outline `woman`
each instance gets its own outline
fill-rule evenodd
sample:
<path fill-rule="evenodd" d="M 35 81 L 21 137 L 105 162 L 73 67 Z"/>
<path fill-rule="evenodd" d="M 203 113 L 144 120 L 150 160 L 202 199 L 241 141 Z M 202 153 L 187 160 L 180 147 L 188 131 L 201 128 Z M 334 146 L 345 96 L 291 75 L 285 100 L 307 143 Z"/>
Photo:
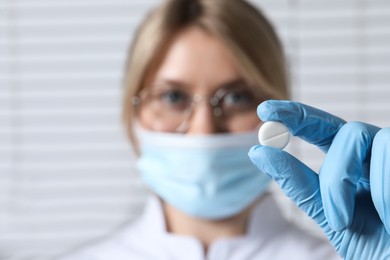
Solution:
<path fill-rule="evenodd" d="M 271 179 L 258 170 L 250 161 L 247 154 L 250 147 L 257 142 L 256 133 L 261 123 L 256 114 L 256 105 L 267 99 L 288 99 L 288 84 L 282 47 L 271 25 L 259 11 L 244 1 L 218 0 L 170 0 L 153 10 L 141 25 L 134 39 L 129 56 L 125 82 L 124 121 L 131 140 L 139 155 L 138 168 L 143 180 L 153 193 L 140 219 L 115 236 L 70 258 L 75 259 L 303 259 L 329 259 L 338 258 L 330 244 L 304 233 L 283 218 L 275 203 L 266 191 Z"/>
<path fill-rule="evenodd" d="M 120 233 L 65 259 L 316 259 L 337 259 L 336 251 L 326 242 L 307 234 L 284 219 L 266 189 L 272 177 L 287 195 L 321 227 L 339 254 L 347 259 L 390 259 L 390 203 L 388 173 L 390 168 L 387 153 L 390 149 L 390 128 L 382 129 L 362 122 L 348 122 L 322 111 L 300 103 L 278 100 L 288 98 L 286 71 L 282 48 L 272 27 L 260 12 L 246 2 L 237 0 L 168 0 L 154 10 L 145 20 L 137 32 L 129 55 L 125 83 L 126 89 L 123 109 L 124 121 L 131 140 L 139 155 L 138 168 L 142 178 L 153 194 L 140 218 Z M 286 124 L 292 134 L 316 145 L 327 154 L 318 174 L 285 151 L 265 146 L 255 146 L 257 129 L 262 123 L 256 116 L 256 106 L 258 115 L 264 121 L 280 121 Z"/>

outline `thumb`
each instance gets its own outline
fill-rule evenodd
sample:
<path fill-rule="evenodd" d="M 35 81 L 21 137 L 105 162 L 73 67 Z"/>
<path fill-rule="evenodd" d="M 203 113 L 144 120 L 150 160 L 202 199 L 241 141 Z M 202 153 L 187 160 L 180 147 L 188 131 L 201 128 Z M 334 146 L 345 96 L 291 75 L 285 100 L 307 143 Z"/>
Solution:
<path fill-rule="evenodd" d="M 282 150 L 266 146 L 253 146 L 250 150 L 248 155 L 253 164 L 257 166 L 259 170 L 271 177 L 277 183 L 287 196 L 293 200 L 299 208 L 305 212 L 310 217 L 322 228 L 327 236 L 331 237 L 333 232 L 330 228 L 326 219 L 323 208 L 319 185 L 318 175 L 307 166 L 297 159 L 288 153 Z"/>

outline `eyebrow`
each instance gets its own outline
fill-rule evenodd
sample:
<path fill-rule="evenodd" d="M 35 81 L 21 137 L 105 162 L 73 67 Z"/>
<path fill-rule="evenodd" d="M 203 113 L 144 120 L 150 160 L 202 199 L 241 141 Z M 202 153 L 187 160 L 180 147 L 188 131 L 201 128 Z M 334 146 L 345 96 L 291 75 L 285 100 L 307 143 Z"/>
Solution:
<path fill-rule="evenodd" d="M 247 84 L 245 80 L 242 78 L 238 77 L 236 78 L 228 81 L 221 84 L 217 86 L 216 87 L 215 89 L 225 88 L 228 89 L 235 88 L 242 85 L 246 86 Z M 176 87 L 181 87 L 190 88 L 191 83 L 190 85 L 186 82 L 178 80 L 170 79 L 162 79 L 154 82 L 153 85 L 164 84 L 170 85 Z"/>
<path fill-rule="evenodd" d="M 163 84 L 169 85 L 177 87 L 189 87 L 190 84 L 187 83 L 183 81 L 171 79 L 162 79 L 154 81 L 152 85 L 156 85 Z"/>
<path fill-rule="evenodd" d="M 238 87 L 243 86 L 247 86 L 247 85 L 246 81 L 242 78 L 236 78 L 236 79 L 229 81 L 225 83 L 224 83 L 217 88 L 224 88 L 229 89 Z"/>

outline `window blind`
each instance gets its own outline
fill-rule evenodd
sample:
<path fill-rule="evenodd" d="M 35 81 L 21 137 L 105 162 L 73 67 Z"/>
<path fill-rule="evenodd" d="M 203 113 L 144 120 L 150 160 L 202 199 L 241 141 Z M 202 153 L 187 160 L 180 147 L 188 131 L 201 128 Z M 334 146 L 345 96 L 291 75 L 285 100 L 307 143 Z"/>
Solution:
<path fill-rule="evenodd" d="M 122 88 L 121 83 L 124 63 L 128 46 L 136 27 L 147 11 L 161 1 L 89 0 L 70 1 L 48 0 L 0 0 L 0 259 L 49 259 L 56 255 L 110 234 L 135 218 L 143 207 L 146 191 L 135 171 L 134 156 L 121 127 L 120 112 Z M 383 0 L 335 0 L 321 1 L 299 0 L 253 0 L 273 22 L 282 39 L 287 53 L 292 82 L 292 98 L 328 111 L 348 120 L 361 120 L 385 127 L 390 125 L 389 110 L 390 89 L 387 85 L 390 79 L 390 2 Z M 320 167 L 324 155 L 314 147 L 294 139 L 288 150 L 316 170 Z M 284 201 L 294 221 L 308 223 L 292 205 Z"/>
<path fill-rule="evenodd" d="M 112 232 L 138 215 L 145 199 L 145 190 L 139 181 L 134 168 L 134 155 L 121 129 L 120 112 L 122 88 L 121 83 L 126 52 L 135 27 L 149 9 L 157 1 L 93 1 L 89 0 L 73 1 L 12 1 L 0 0 L 0 7 L 0 211 L 0 259 L 45 259 L 74 247 Z"/>

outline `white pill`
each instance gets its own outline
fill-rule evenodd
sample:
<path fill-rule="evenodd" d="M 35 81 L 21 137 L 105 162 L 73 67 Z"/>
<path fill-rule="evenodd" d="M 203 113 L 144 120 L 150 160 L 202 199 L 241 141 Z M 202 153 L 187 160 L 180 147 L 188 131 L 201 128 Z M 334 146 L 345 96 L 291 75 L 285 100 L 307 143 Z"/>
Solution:
<path fill-rule="evenodd" d="M 282 149 L 288 144 L 290 138 L 290 134 L 288 129 L 287 126 L 280 122 L 272 121 L 268 121 L 263 124 L 259 130 L 258 137 L 260 144 L 265 146 L 269 146 L 277 148 Z"/>

